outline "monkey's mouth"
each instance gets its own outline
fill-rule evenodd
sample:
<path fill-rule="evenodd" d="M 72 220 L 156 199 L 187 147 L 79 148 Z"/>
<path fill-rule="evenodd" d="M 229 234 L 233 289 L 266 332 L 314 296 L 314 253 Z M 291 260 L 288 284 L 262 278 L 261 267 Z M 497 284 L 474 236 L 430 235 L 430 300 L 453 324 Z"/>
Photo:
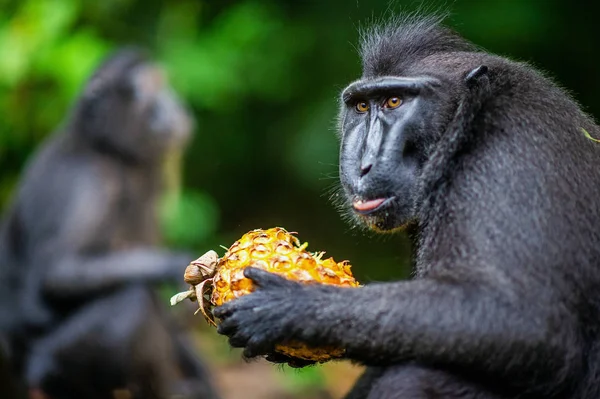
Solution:
<path fill-rule="evenodd" d="M 382 210 L 388 207 L 395 198 L 394 196 L 386 198 L 378 198 L 370 200 L 356 199 L 354 200 L 352 205 L 354 210 L 358 213 L 364 215 L 370 215 L 374 213 Z"/>

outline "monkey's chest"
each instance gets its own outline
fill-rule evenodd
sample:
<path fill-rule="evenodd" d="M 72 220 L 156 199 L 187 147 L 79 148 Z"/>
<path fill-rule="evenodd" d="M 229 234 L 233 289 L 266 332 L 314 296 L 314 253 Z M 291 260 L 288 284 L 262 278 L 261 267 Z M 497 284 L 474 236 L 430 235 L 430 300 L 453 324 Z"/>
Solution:
<path fill-rule="evenodd" d="M 128 249 L 141 246 L 154 246 L 160 243 L 158 213 L 155 204 L 155 195 L 150 188 L 135 181 L 125 181 L 120 190 L 120 194 L 116 200 L 111 217 L 113 223 L 105 226 L 107 230 L 107 238 L 111 249 Z"/>

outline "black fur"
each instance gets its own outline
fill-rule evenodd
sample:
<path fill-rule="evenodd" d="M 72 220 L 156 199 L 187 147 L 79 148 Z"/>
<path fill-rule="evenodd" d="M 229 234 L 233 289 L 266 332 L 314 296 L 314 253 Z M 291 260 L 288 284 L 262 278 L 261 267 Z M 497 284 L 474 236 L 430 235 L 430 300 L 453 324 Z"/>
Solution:
<path fill-rule="evenodd" d="M 600 137 L 600 129 L 562 89 L 528 65 L 482 52 L 430 18 L 397 21 L 367 34 L 362 51 L 364 70 L 362 79 L 345 89 L 340 120 L 342 146 L 340 175 L 349 208 L 381 197 L 390 199 L 379 208 L 354 212 L 357 219 L 385 232 L 407 225 L 416 230 L 415 278 L 410 281 L 370 284 L 358 289 L 291 283 L 249 269 L 246 274 L 260 285 L 254 293 L 223 305 L 214 312 L 223 319 L 219 332 L 228 335 L 233 346 L 244 347 L 248 357 L 270 353 L 276 344 L 291 339 L 314 345 L 333 345 L 345 348 L 349 359 L 372 367 L 347 397 L 354 399 L 419 398 L 551 398 L 594 399 L 600 397 L 600 170 L 600 145 L 585 137 L 582 128 L 594 137 Z M 384 109 L 385 95 L 403 97 L 404 103 L 396 109 Z M 368 102 L 372 108 L 360 114 L 355 111 L 356 101 Z M 370 157 L 368 173 L 364 173 L 364 157 Z"/>
<path fill-rule="evenodd" d="M 0 300 L 0 318 L 2 338 L 15 375 L 23 378 L 25 389 L 40 390 L 52 398 L 112 398 L 112 389 L 130 389 L 135 398 L 164 398 L 175 389 L 191 398 L 216 398 L 204 365 L 193 355 L 193 350 L 157 298 L 152 285 L 164 281 L 179 281 L 191 256 L 161 249 L 156 204 L 162 190 L 163 163 L 168 156 L 182 150 L 190 135 L 193 121 L 160 75 L 159 70 L 138 50 L 126 49 L 111 56 L 91 78 L 62 129 L 45 143 L 25 171 L 11 206 L 6 212 L 0 232 Z"/>

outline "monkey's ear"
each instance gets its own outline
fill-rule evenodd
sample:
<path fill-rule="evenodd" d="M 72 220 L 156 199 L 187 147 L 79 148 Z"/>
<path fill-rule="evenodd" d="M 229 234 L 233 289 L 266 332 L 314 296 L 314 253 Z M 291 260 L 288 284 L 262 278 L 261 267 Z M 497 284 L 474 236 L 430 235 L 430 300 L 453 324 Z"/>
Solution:
<path fill-rule="evenodd" d="M 476 83 L 482 76 L 486 75 L 488 71 L 488 67 L 484 65 L 482 65 L 475 68 L 469 72 L 466 76 L 465 81 L 467 85 L 470 85 Z"/>

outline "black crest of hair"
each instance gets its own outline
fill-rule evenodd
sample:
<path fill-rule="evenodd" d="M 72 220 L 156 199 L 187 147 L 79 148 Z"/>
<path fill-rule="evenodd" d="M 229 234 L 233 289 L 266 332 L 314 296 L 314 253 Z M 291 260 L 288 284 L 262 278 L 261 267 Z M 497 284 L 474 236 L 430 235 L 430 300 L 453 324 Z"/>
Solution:
<path fill-rule="evenodd" d="M 172 90 L 162 70 L 143 49 L 127 48 L 115 51 L 104 60 L 86 83 L 81 94 L 57 131 L 51 134 L 29 161 L 0 224 L 0 397 L 19 399 L 29 397 L 106 399 L 112 397 L 115 389 L 127 390 L 131 398 L 164 399 L 176 395 L 184 398 L 205 399 L 217 398 L 209 373 L 185 333 L 156 292 L 156 285 L 167 282 L 182 284 L 184 268 L 194 257 L 188 253 L 163 248 L 156 206 L 166 186 L 164 169 L 170 159 L 178 160 L 192 133 L 193 121 L 184 104 Z"/>
<path fill-rule="evenodd" d="M 362 59 L 363 71 L 363 77 L 390 75 L 400 75 L 417 61 L 435 54 L 465 51 L 475 51 L 476 47 L 452 30 L 441 25 L 441 21 L 445 18 L 445 14 L 422 16 L 412 14 L 410 15 L 396 17 L 384 24 L 371 27 L 362 32 L 362 42 L 360 48 L 360 55 Z"/>
<path fill-rule="evenodd" d="M 304 367 L 309 362 L 272 353 L 278 343 L 296 341 L 312 346 L 330 345 L 345 349 L 345 358 L 368 367 L 347 399 L 445 398 L 458 399 L 594 399 L 600 397 L 600 173 L 600 144 L 589 138 L 600 138 L 600 129 L 565 90 L 530 65 L 486 52 L 441 24 L 440 17 L 399 17 L 364 32 L 361 50 L 363 75 L 342 92 L 339 119 L 341 192 L 347 212 L 359 223 L 381 233 L 409 228 L 415 233 L 413 279 L 386 283 L 368 283 L 356 289 L 316 285 L 305 286 L 256 269 L 246 269 L 245 274 L 257 284 L 255 292 L 214 309 L 221 321 L 219 332 L 248 357 L 267 355 L 268 360 Z"/>

